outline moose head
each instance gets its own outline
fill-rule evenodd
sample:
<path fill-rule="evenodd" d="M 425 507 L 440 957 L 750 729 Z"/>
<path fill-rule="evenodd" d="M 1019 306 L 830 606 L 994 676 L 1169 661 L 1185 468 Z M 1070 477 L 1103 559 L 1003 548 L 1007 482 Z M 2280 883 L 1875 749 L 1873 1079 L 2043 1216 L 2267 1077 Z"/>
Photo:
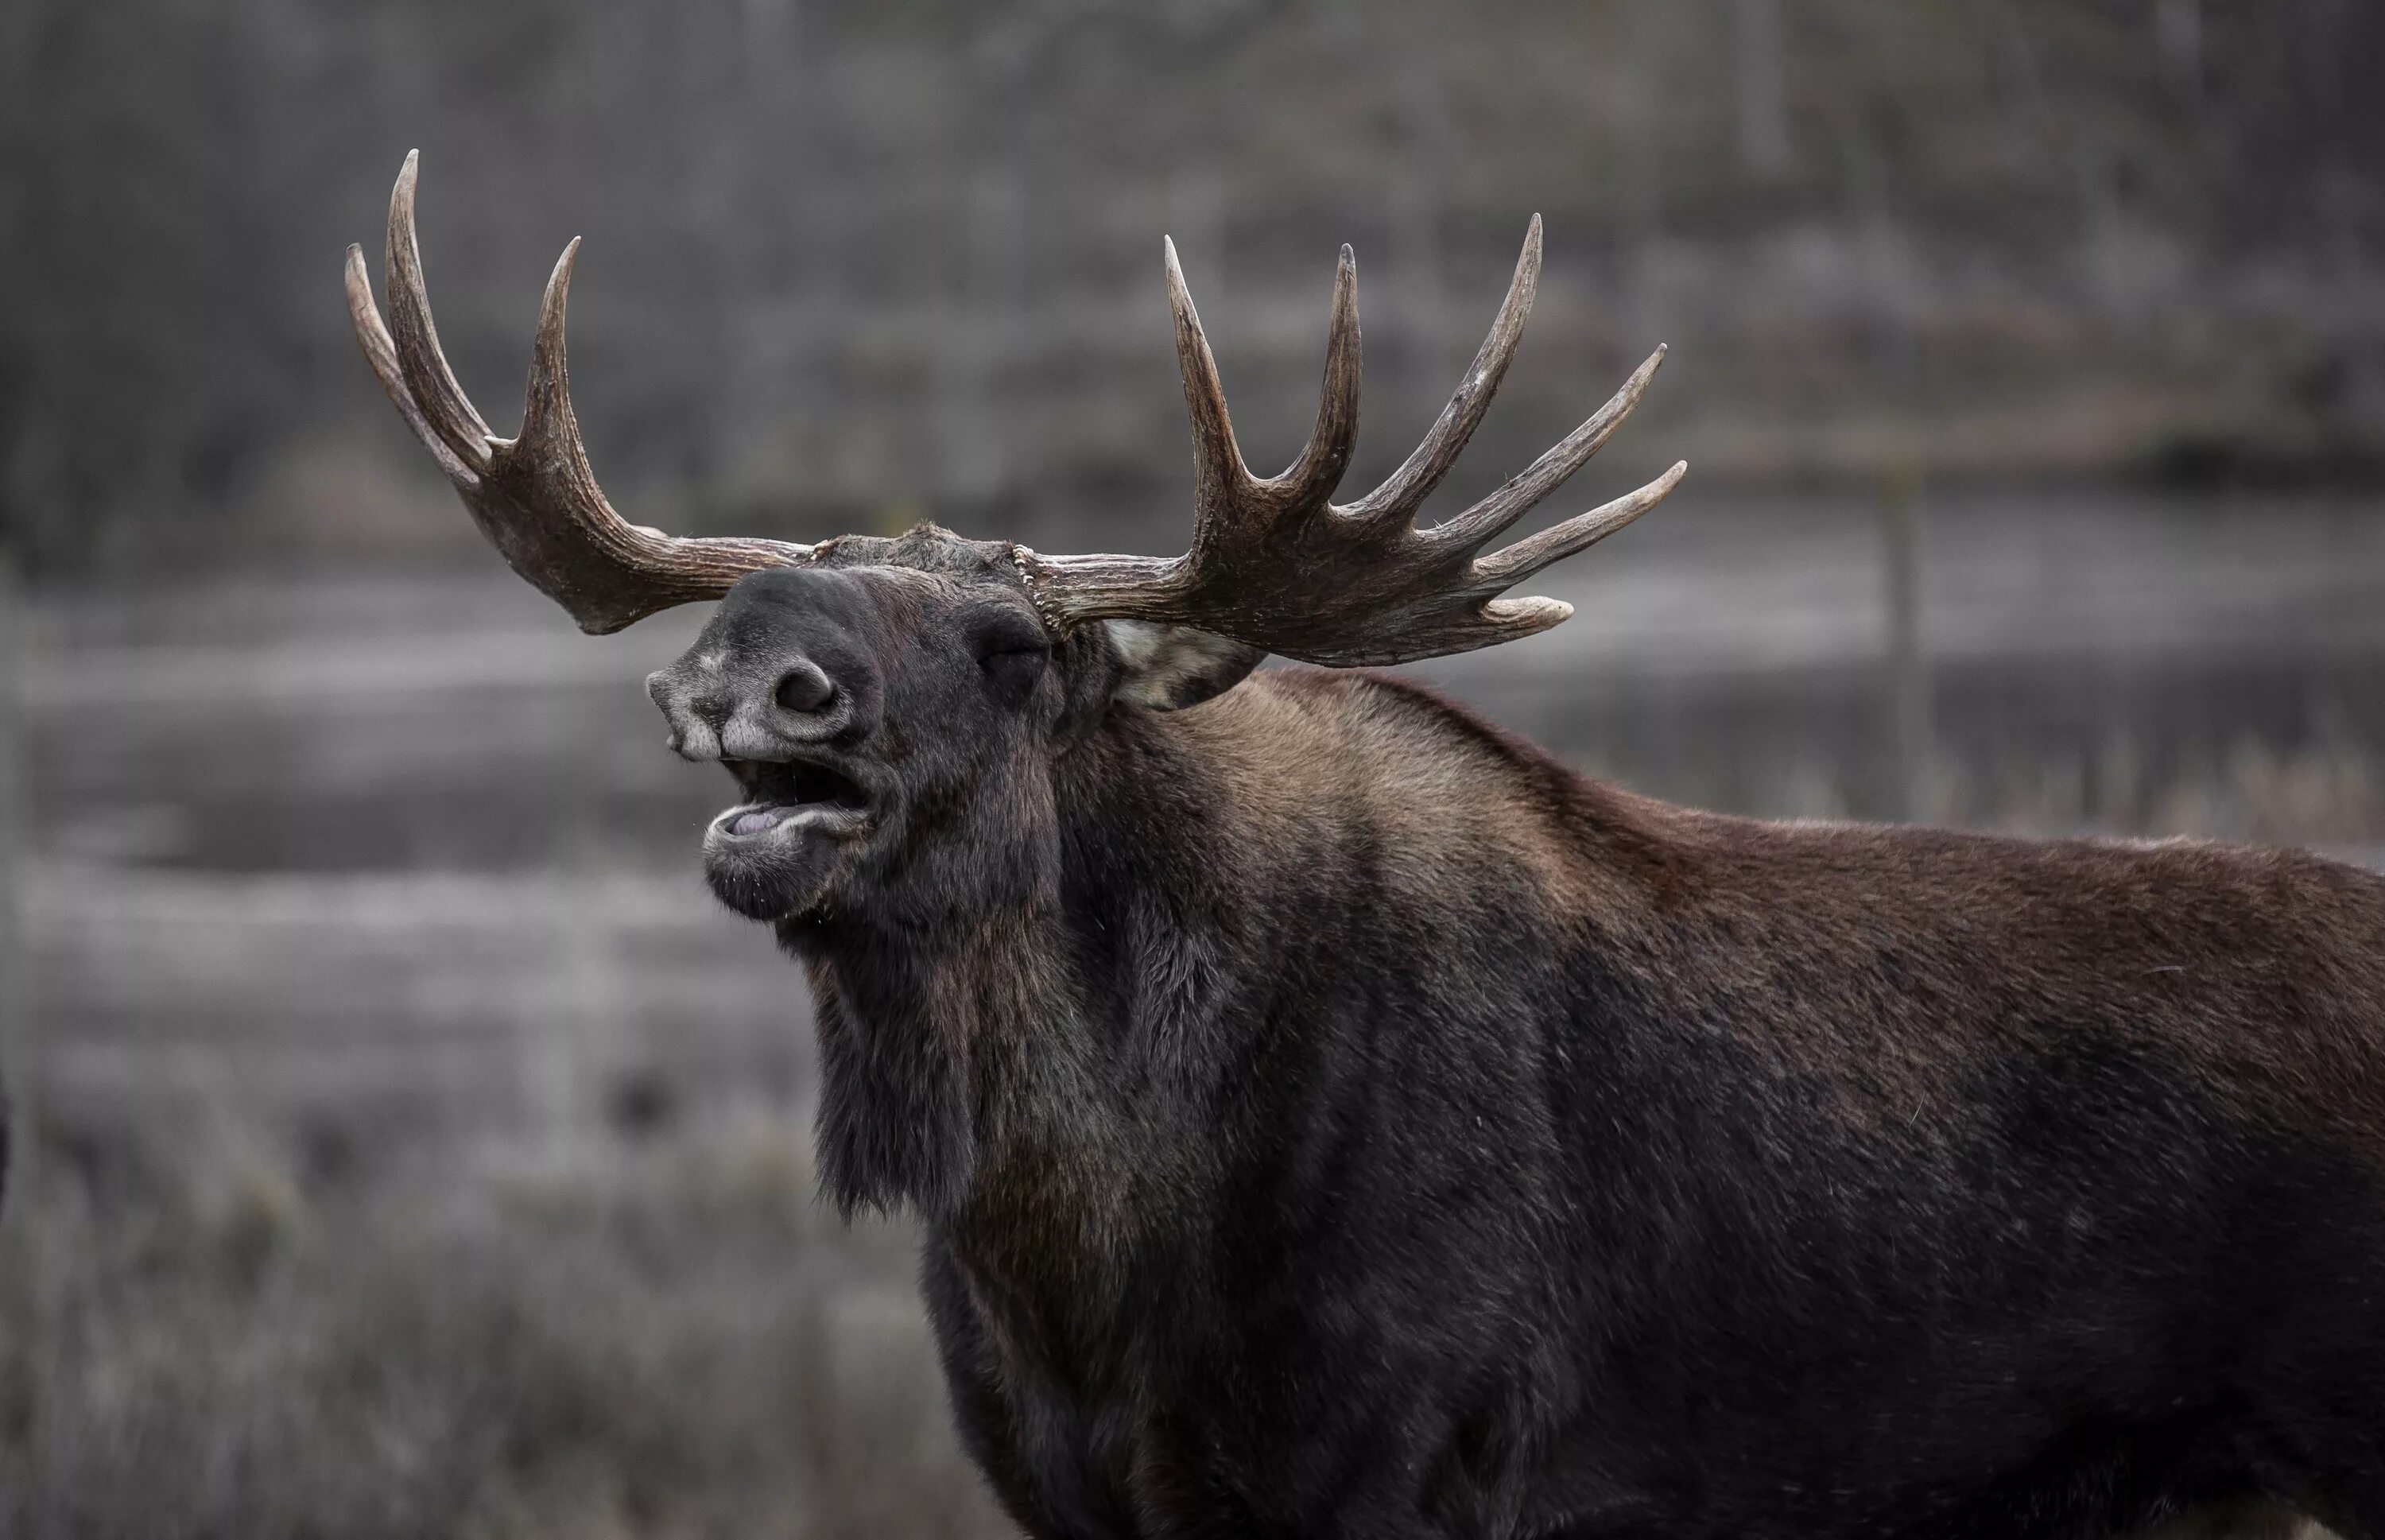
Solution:
<path fill-rule="evenodd" d="M 1343 246 L 1335 276 L 1321 404 L 1306 445 L 1280 476 L 1255 477 L 1238 451 L 1217 368 L 1170 244 L 1165 267 L 1195 451 L 1195 533 L 1185 556 L 1055 555 L 922 526 L 895 540 L 849 535 L 809 545 L 762 539 L 677 539 L 621 519 L 592 474 L 568 397 L 564 313 L 579 242 L 567 246 L 546 287 L 521 430 L 497 438 L 463 393 L 441 352 L 425 290 L 413 222 L 418 160 L 409 155 L 392 196 L 387 251 L 388 325 L 375 306 L 360 249 L 348 251 L 347 291 L 359 341 L 390 396 L 511 567 L 596 634 L 689 600 L 725 598 L 693 646 L 648 682 L 680 755 L 727 766 L 743 795 L 705 834 L 706 869 L 720 899 L 743 915 L 795 925 L 834 910 L 992 904 L 1034 875 L 1050 820 L 1049 766 L 1116 702 L 1159 712 L 1193 706 L 1236 685 L 1268 652 L 1323 665 L 1389 664 L 1455 653 L 1533 634 L 1565 620 L 1571 607 L 1548 597 L 1503 597 L 1512 585 L 1627 525 L 1667 495 L 1687 468 L 1502 549 L 1484 549 L 1588 461 L 1635 406 L 1665 354 L 1658 348 L 1602 408 L 1521 473 L 1452 520 L 1420 530 L 1414 520 L 1480 423 L 1517 345 L 1539 281 L 1542 231 L 1536 216 L 1491 332 L 1439 418 L 1399 470 L 1362 498 L 1333 503 L 1357 432 L 1360 358 L 1354 256 Z"/>

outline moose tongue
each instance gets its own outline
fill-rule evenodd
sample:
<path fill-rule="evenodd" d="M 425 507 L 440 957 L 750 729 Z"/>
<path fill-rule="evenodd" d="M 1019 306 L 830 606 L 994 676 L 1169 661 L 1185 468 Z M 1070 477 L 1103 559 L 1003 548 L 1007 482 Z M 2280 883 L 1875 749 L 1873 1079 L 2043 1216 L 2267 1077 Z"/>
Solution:
<path fill-rule="evenodd" d="M 746 812 L 740 816 L 732 826 L 732 833 L 739 835 L 757 833 L 774 826 L 781 820 L 789 809 L 781 808 L 773 808 Z"/>

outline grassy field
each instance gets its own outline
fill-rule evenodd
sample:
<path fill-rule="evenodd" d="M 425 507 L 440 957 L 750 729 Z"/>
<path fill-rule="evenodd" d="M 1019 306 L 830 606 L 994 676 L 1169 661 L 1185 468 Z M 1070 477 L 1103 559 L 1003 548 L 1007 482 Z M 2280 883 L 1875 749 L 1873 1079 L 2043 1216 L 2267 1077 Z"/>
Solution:
<path fill-rule="evenodd" d="M 434 1177 L 370 1180 L 347 1169 L 331 1122 L 293 1161 L 269 1149 L 212 1150 L 203 1130 L 70 1124 L 33 1199 L 34 1253 L 11 1278 L 1 1363 L 0 1529 L 19 1536 L 248 1536 L 975 1535 L 1003 1532 L 946 1432 L 941 1389 L 907 1283 L 911 1236 L 894 1225 L 843 1228 L 813 1207 L 800 1127 L 758 1110 L 706 1131 L 652 1134 L 568 1166 L 499 1144 L 446 1152 Z"/>

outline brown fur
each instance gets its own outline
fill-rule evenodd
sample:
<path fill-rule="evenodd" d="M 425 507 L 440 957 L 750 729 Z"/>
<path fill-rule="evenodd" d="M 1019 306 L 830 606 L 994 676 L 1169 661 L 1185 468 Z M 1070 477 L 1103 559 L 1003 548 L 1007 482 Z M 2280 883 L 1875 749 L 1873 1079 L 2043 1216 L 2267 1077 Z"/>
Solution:
<path fill-rule="evenodd" d="M 842 1204 L 914 1207 L 928 1222 L 923 1278 L 965 1437 L 1011 1511 L 1036 1534 L 1424 1534 L 2092 1540 L 2216 1502 L 2297 1504 L 2358 1540 L 2385 1540 L 2385 878 L 2308 855 L 2189 842 L 2033 841 L 1940 830 L 1763 822 L 1678 808 L 1596 783 L 1417 684 L 1374 674 L 1250 668 L 1250 650 L 1169 636 L 1048 635 L 997 571 L 796 570 L 751 578 L 656 692 L 685 736 L 780 733 L 791 766 L 826 765 L 868 793 L 868 835 L 707 845 L 715 888 L 804 958 L 819 1006 L 822 1175 Z M 816 667 L 838 683 L 834 704 L 771 713 L 773 682 Z M 742 765 L 747 789 L 793 786 L 799 770 Z"/>

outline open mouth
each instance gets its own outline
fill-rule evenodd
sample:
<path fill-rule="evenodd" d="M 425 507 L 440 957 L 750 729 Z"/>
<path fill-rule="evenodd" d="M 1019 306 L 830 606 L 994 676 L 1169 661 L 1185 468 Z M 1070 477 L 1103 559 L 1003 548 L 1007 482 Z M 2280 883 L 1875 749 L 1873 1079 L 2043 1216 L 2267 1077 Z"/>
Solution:
<path fill-rule="evenodd" d="M 829 764 L 808 761 L 747 760 L 723 760 L 745 794 L 745 801 L 719 815 L 713 823 L 713 834 L 734 840 L 758 839 L 787 829 L 814 828 L 854 831 L 867 824 L 872 802 L 867 790 L 850 775 Z"/>

